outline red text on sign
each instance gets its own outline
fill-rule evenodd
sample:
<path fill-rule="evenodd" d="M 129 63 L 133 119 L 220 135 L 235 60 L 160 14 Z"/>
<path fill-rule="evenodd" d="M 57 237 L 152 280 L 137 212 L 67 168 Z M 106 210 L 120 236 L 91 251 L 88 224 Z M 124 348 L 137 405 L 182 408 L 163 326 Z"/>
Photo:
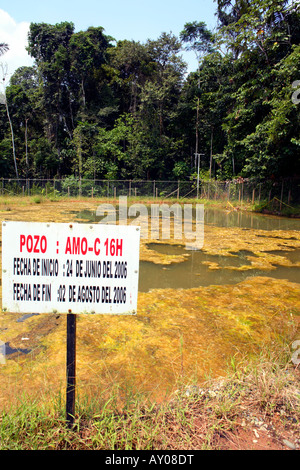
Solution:
<path fill-rule="evenodd" d="M 45 236 L 35 235 L 20 235 L 20 252 L 26 251 L 29 253 L 45 253 L 47 249 L 47 240 Z"/>
<path fill-rule="evenodd" d="M 122 256 L 123 244 L 123 240 L 121 239 L 110 239 L 112 240 L 106 239 L 104 245 L 106 249 L 106 256 Z"/>
<path fill-rule="evenodd" d="M 97 257 L 100 253 L 100 239 L 96 238 L 92 246 L 88 246 L 88 242 L 86 237 L 68 237 L 66 243 L 65 254 L 76 255 L 86 255 L 88 251 L 89 252 L 94 252 Z"/>

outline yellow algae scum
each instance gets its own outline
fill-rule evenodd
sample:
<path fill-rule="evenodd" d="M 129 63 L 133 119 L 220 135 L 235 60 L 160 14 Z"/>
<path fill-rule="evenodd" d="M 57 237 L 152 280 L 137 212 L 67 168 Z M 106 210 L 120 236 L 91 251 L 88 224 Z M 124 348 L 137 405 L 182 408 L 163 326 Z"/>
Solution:
<path fill-rule="evenodd" d="M 289 343 L 299 338 L 300 283 L 271 277 L 275 264 L 288 268 L 299 269 L 299 262 L 284 255 L 300 248 L 300 232 L 284 230 L 269 231 L 259 230 L 244 230 L 238 227 L 219 227 L 210 225 L 205 227 L 203 253 L 235 258 L 235 253 L 245 249 L 247 262 L 239 266 L 227 264 L 226 269 L 238 270 L 246 274 L 258 268 L 267 275 L 246 277 L 242 281 L 232 284 L 202 286 L 185 289 L 161 288 L 139 293 L 137 316 L 77 315 L 77 381 L 79 392 L 96 395 L 117 385 L 122 390 L 129 386 L 135 391 L 148 392 L 159 398 L 173 390 L 182 381 L 193 381 L 199 383 L 209 377 L 224 376 L 231 358 L 256 354 L 283 340 Z M 0 408 L 21 398 L 24 393 L 32 394 L 40 398 L 63 391 L 65 386 L 66 348 L 66 316 L 57 314 L 41 314 L 22 318 L 22 314 L 2 312 L 0 316 L 0 341 L 6 345 L 7 351 L 4 364 L 0 364 L 0 377 L 1 383 Z M 0 201 L 0 220 L 51 222 L 77 222 L 76 213 L 84 210 L 95 211 L 99 202 L 87 200 L 60 200 L 55 202 L 45 201 L 39 205 L 20 199 L 12 199 L 7 210 L 7 205 Z M 184 263 L 189 255 L 169 255 L 149 248 L 151 240 L 143 239 L 141 243 L 141 260 L 160 265 L 162 269 L 173 264 Z M 208 268 L 214 271 L 222 268 L 217 261 L 208 263 Z M 173 244 L 177 242 L 171 239 L 166 243 Z"/>

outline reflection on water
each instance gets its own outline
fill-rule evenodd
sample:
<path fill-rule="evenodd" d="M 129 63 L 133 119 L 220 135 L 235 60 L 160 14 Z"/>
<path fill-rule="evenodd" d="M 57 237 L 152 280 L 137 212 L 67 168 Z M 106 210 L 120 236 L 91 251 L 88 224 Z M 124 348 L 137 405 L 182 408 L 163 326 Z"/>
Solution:
<path fill-rule="evenodd" d="M 221 227 L 238 227 L 247 229 L 264 230 L 300 230 L 300 220 L 297 219 L 265 215 L 256 213 L 237 211 L 233 210 L 228 212 L 223 210 L 207 208 L 209 209 L 205 209 L 204 216 L 205 223 L 215 225 Z"/>
<path fill-rule="evenodd" d="M 247 256 L 257 256 L 249 250 L 242 250 L 237 252 L 231 251 L 236 256 L 212 255 L 199 251 L 188 251 L 181 245 L 173 245 L 154 243 L 149 243 L 148 247 L 153 250 L 168 255 L 181 255 L 186 252 L 190 254 L 185 261 L 165 266 L 147 261 L 140 261 L 139 292 L 146 292 L 155 288 L 191 288 L 201 286 L 232 284 L 240 282 L 251 276 L 267 276 L 279 279 L 284 279 L 300 283 L 300 267 L 276 266 L 276 269 L 266 271 L 257 269 L 245 270 L 234 270 L 227 268 L 246 266 L 251 264 Z M 204 215 L 204 221 L 206 225 L 228 228 L 235 227 L 245 230 L 245 237 L 251 237 L 251 230 L 273 231 L 282 230 L 300 230 L 300 219 L 294 219 L 233 210 L 229 211 L 212 208 L 205 208 Z M 291 251 L 276 250 L 267 252 L 285 257 L 293 263 L 300 261 L 300 250 L 291 246 Z M 95 211 L 83 210 L 75 216 L 82 222 L 98 223 L 100 220 Z M 209 263 L 216 263 L 221 268 L 216 270 L 209 269 Z M 271 238 L 272 234 L 268 235 L 263 233 L 259 236 Z M 118 208 L 116 204 L 116 217 L 118 221 Z M 274 234 L 274 238 L 278 238 L 278 234 Z M 288 245 L 282 245 L 287 249 Z"/>
<path fill-rule="evenodd" d="M 202 286 L 233 284 L 240 282 L 251 276 L 264 276 L 273 277 L 279 279 L 286 279 L 293 282 L 300 282 L 300 267 L 295 267 L 277 266 L 275 270 L 270 271 L 266 271 L 254 269 L 250 270 L 240 271 L 225 268 L 234 267 L 246 266 L 251 264 L 246 257 L 247 255 L 256 256 L 252 253 L 244 250 L 236 253 L 236 257 L 205 254 L 201 251 L 191 251 L 189 257 L 186 261 L 166 266 L 159 265 L 145 261 L 140 261 L 139 292 L 146 292 L 155 288 L 184 288 L 184 289 Z M 151 243 L 148 246 L 166 254 L 182 254 L 186 249 L 182 246 L 172 246 L 165 244 L 159 244 Z M 300 260 L 300 250 L 295 250 L 291 252 L 280 252 L 280 255 L 285 256 L 293 262 Z M 211 270 L 204 262 L 217 263 L 221 269 Z"/>
<path fill-rule="evenodd" d="M 219 227 L 236 227 L 248 229 L 263 230 L 300 230 L 300 219 L 296 219 L 269 215 L 264 215 L 257 213 L 238 211 L 234 210 L 230 211 L 226 211 L 222 209 L 209 208 L 205 208 L 204 213 L 204 220 L 205 224 L 215 225 Z M 94 223 L 100 222 L 103 217 L 96 216 L 96 211 L 85 210 L 81 211 L 72 211 L 81 222 Z M 119 209 L 117 205 L 115 207 L 117 221 L 118 219 L 118 213 Z M 149 207 L 148 214 L 150 215 L 151 212 Z"/>
<path fill-rule="evenodd" d="M 20 348 L 15 348 L 11 347 L 9 343 L 5 343 L 5 354 L 6 356 L 10 356 L 16 354 L 28 354 L 32 351 L 30 349 Z"/>
<path fill-rule="evenodd" d="M 36 316 L 40 314 L 32 313 L 30 314 L 26 314 L 19 318 L 17 320 L 18 323 L 22 323 L 23 322 L 29 318 L 33 317 L 31 316 Z"/>

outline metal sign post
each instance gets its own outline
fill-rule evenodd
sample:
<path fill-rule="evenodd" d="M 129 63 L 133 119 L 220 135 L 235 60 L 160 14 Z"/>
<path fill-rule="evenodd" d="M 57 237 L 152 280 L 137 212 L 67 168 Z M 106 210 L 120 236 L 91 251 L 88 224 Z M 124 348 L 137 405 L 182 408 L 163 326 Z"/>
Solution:
<path fill-rule="evenodd" d="M 66 356 L 67 374 L 66 402 L 66 417 L 68 426 L 71 428 L 73 427 L 75 414 L 75 399 L 76 377 L 76 314 L 67 314 L 67 352 Z"/>

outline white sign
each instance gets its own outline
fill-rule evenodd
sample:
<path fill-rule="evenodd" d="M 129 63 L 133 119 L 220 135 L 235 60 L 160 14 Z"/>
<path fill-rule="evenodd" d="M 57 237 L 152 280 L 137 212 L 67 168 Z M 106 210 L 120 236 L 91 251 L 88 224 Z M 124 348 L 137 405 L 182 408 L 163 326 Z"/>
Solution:
<path fill-rule="evenodd" d="M 38 313 L 56 313 L 117 314 L 136 314 L 137 308 L 139 261 L 140 228 L 133 226 L 45 223 L 8 222 L 2 222 L 2 310 L 11 312 Z"/>

